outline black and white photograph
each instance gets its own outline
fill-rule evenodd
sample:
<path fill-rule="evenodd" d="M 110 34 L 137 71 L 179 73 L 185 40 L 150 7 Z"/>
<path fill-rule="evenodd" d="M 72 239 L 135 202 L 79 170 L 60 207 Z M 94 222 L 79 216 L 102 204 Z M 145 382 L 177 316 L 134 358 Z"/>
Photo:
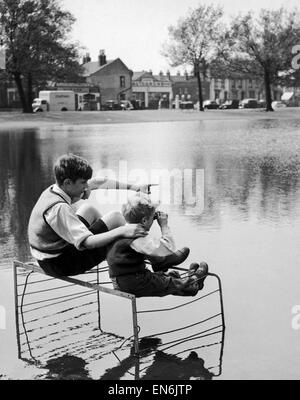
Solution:
<path fill-rule="evenodd" d="M 0 381 L 102 381 L 105 396 L 188 398 L 199 393 L 203 381 L 295 381 L 300 379 L 300 147 L 300 8 L 298 0 L 162 0 L 0 0 L 0 237 Z"/>

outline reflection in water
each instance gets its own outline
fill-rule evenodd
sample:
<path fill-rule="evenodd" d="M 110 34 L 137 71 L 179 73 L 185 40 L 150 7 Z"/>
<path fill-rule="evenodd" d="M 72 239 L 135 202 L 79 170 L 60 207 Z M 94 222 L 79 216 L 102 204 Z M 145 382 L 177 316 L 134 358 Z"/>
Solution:
<path fill-rule="evenodd" d="M 291 121 L 290 131 L 278 121 L 269 121 L 255 122 L 253 126 L 241 121 L 233 121 L 227 124 L 211 121 L 187 123 L 142 124 L 112 127 L 62 127 L 57 130 L 52 129 L 2 132 L 0 136 L 0 175 L 2 187 L 2 195 L 0 201 L 0 248 L 2 252 L 2 263 L 9 262 L 14 257 L 24 260 L 31 259 L 27 242 L 27 225 L 30 212 L 37 198 L 44 188 L 53 182 L 52 167 L 57 157 L 65 152 L 73 152 L 87 158 L 93 166 L 96 174 L 100 169 L 110 168 L 118 172 L 119 160 L 125 160 L 128 165 L 128 173 L 135 168 L 142 168 L 149 178 L 153 169 L 181 170 L 190 169 L 204 169 L 205 176 L 204 203 L 204 212 L 194 204 L 186 204 L 184 197 L 181 205 L 172 204 L 166 207 L 174 213 L 185 215 L 197 224 L 218 228 L 222 211 L 227 210 L 236 212 L 238 218 L 246 220 L 252 217 L 269 220 L 275 223 L 293 221 L 300 213 L 298 200 L 300 188 L 299 178 L 300 164 L 300 145 L 296 129 L 297 124 Z M 159 135 L 153 136 L 153 129 L 159 132 Z M 162 194 L 167 188 L 160 188 Z"/>
<path fill-rule="evenodd" d="M 140 341 L 141 356 L 138 357 L 131 355 L 120 362 L 117 366 L 107 370 L 104 375 L 102 375 L 101 380 L 118 380 L 122 378 L 133 368 L 135 369 L 135 378 L 142 380 L 188 380 L 195 377 L 201 380 L 211 380 L 214 374 L 204 367 L 204 360 L 198 357 L 198 355 L 195 351 L 191 351 L 187 357 L 183 359 L 173 354 L 169 354 L 157 349 L 161 342 L 160 338 L 145 338 Z M 145 360 L 148 356 L 153 355 L 150 363 Z M 146 367 L 142 365 L 146 363 Z"/>
<path fill-rule="evenodd" d="M 45 379 L 58 380 L 87 380 L 91 379 L 88 372 L 85 368 L 87 364 L 82 358 L 70 355 L 65 355 L 54 359 L 50 359 L 46 364 L 44 368 L 50 370 L 45 377 Z"/>
<path fill-rule="evenodd" d="M 9 132 L 0 134 L 0 174 L 2 194 L 0 197 L 0 238 L 1 242 L 0 246 L 3 257 L 1 264 L 7 258 L 14 256 L 24 260 L 28 259 L 29 251 L 27 240 L 27 227 L 29 215 L 34 204 L 43 189 L 46 181 L 47 169 L 41 167 L 40 151 L 37 140 L 37 130 L 29 130 L 22 132 Z"/>

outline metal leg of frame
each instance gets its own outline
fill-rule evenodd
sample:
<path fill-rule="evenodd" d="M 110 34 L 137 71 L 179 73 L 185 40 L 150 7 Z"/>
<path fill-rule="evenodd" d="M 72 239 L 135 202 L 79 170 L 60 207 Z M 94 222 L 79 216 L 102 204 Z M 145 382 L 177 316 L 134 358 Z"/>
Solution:
<path fill-rule="evenodd" d="M 19 360 L 21 358 L 21 354 L 20 335 L 19 319 L 18 300 L 18 286 L 17 267 L 14 261 L 13 263 L 14 285 L 14 291 L 15 311 L 15 316 L 16 330 L 17 342 L 18 356 Z"/>
<path fill-rule="evenodd" d="M 100 292 L 99 290 L 95 291 L 97 292 L 97 300 L 98 316 L 98 327 L 100 331 L 100 332 L 104 332 L 103 331 L 101 327 L 101 319 L 100 302 Z M 97 267 L 97 285 L 99 285 L 99 264 Z"/>
<path fill-rule="evenodd" d="M 222 327 L 223 325 L 221 342 L 220 357 L 220 364 L 219 373 L 214 376 L 220 376 L 222 372 L 222 363 L 224 347 L 225 331 L 225 325 L 224 308 L 223 297 L 221 280 L 219 276 L 216 274 L 210 273 L 207 275 L 214 276 L 218 281 L 219 288 L 220 304 L 221 309 Z"/>
<path fill-rule="evenodd" d="M 134 344 L 135 351 L 135 355 L 139 356 L 139 340 L 138 331 L 139 333 L 137 318 L 137 311 L 136 304 L 136 300 L 135 298 L 131 300 L 132 304 L 132 308 L 133 326 Z"/>

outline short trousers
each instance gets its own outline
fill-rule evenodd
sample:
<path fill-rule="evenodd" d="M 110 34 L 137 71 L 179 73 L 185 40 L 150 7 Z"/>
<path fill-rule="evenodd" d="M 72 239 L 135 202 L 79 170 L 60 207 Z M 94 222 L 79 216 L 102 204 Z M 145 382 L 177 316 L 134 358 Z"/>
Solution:
<path fill-rule="evenodd" d="M 132 274 L 125 275 L 114 278 L 112 280 L 115 290 L 120 290 L 124 292 L 133 294 L 137 297 L 161 297 L 169 295 L 188 296 L 195 296 L 198 292 L 198 286 L 195 281 L 188 278 L 181 279 L 172 277 L 162 272 L 154 272 L 154 273 L 147 269 L 144 270 L 144 271 Z"/>
<path fill-rule="evenodd" d="M 63 276 L 71 276 L 81 274 L 91 269 L 106 259 L 107 246 L 94 249 L 79 250 L 71 244 L 63 249 L 63 253 L 57 257 L 43 260 L 38 260 L 39 265 L 43 269 L 45 273 L 58 277 Z M 99 219 L 90 226 L 86 220 L 82 217 L 78 216 L 80 220 L 84 223 L 93 234 L 96 234 L 108 232 L 108 228 L 102 219 Z"/>

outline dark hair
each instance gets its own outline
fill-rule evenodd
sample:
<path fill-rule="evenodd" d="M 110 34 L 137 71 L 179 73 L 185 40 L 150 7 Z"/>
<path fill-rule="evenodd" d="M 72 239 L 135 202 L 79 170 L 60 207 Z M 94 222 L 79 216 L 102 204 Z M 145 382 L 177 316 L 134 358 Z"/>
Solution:
<path fill-rule="evenodd" d="M 122 206 L 122 213 L 126 221 L 130 223 L 140 223 L 143 217 L 149 218 L 156 208 L 154 204 L 150 200 L 149 196 L 139 193 L 130 198 L 127 203 Z"/>
<path fill-rule="evenodd" d="M 93 172 L 91 167 L 86 160 L 80 157 L 73 154 L 67 154 L 58 158 L 54 166 L 54 173 L 56 181 L 58 185 L 62 185 L 65 179 L 70 179 L 73 183 L 78 179 L 84 179 L 89 180 L 92 176 L 92 172 Z"/>

